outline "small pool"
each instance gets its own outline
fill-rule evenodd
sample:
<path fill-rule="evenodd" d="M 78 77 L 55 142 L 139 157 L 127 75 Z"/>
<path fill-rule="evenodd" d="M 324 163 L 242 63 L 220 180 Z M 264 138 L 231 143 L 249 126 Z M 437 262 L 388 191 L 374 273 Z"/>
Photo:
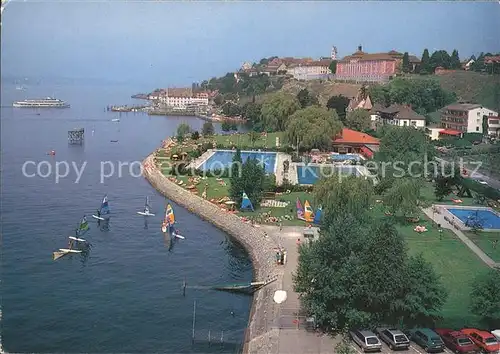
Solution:
<path fill-rule="evenodd" d="M 331 157 L 332 160 L 337 161 L 341 161 L 352 160 L 359 161 L 360 159 L 360 157 L 358 155 L 354 154 L 332 154 Z"/>
<path fill-rule="evenodd" d="M 486 209 L 477 209 L 469 208 L 471 209 L 457 208 L 447 208 L 448 211 L 456 217 L 460 219 L 464 224 L 471 219 L 476 219 L 481 224 L 484 229 L 500 229 L 500 217 L 496 214 L 490 210 Z"/>
<path fill-rule="evenodd" d="M 199 168 L 204 171 L 211 170 L 218 170 L 229 167 L 231 165 L 235 151 L 227 150 L 218 150 L 204 162 Z M 243 163 L 249 158 L 256 158 L 259 163 L 264 167 L 266 173 L 275 173 L 276 159 L 277 152 L 267 152 L 245 151 L 241 151 L 241 155 Z"/>
<path fill-rule="evenodd" d="M 302 185 L 308 185 L 316 183 L 319 178 L 323 176 L 326 177 L 339 175 L 339 173 L 342 175 L 349 175 L 347 174 L 358 175 L 357 169 L 353 166 L 328 166 L 328 165 L 320 167 L 318 166 L 312 166 L 297 166 L 297 173 L 298 183 Z"/>

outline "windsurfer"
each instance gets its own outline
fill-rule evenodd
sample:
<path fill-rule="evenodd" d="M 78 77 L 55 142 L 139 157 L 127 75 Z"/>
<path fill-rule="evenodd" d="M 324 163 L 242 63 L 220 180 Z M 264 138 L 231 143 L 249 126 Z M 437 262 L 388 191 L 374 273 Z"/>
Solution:
<path fill-rule="evenodd" d="M 97 212 L 96 214 L 99 218 L 101 215 L 101 213 L 99 209 L 97 209 Z"/>

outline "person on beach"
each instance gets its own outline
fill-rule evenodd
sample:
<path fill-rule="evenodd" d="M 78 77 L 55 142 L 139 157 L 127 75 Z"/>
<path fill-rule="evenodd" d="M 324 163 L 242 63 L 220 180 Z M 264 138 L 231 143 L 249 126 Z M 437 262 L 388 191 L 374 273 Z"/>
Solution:
<path fill-rule="evenodd" d="M 296 242 L 297 246 L 300 246 L 301 242 L 300 238 L 298 238 Z"/>
<path fill-rule="evenodd" d="M 280 222 L 279 225 L 279 231 L 281 232 L 283 228 L 282 222 Z"/>

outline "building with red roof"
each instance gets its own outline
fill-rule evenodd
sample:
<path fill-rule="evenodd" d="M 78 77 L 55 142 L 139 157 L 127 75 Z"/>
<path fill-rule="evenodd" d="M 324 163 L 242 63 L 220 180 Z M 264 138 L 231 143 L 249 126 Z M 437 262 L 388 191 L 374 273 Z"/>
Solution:
<path fill-rule="evenodd" d="M 340 134 L 337 135 L 332 141 L 333 151 L 343 154 L 350 153 L 357 153 L 369 158 L 373 157 L 374 152 L 378 151 L 380 143 L 379 139 L 373 137 L 365 133 L 360 132 L 347 128 L 343 128 Z"/>

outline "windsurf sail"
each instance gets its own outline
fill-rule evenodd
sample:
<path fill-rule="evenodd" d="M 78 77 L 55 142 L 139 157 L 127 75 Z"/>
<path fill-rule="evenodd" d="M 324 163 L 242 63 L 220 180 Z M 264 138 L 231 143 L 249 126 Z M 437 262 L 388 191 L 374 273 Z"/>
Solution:
<path fill-rule="evenodd" d="M 304 210 L 302 206 L 299 198 L 297 198 L 296 203 L 297 214 L 297 218 L 301 220 L 304 220 Z"/>
<path fill-rule="evenodd" d="M 148 213 L 150 212 L 149 197 L 146 197 L 146 200 L 144 209 L 144 213 Z"/>
<path fill-rule="evenodd" d="M 307 222 L 313 222 L 315 216 L 312 208 L 307 200 L 306 199 L 304 206 L 304 220 Z"/>
<path fill-rule="evenodd" d="M 109 214 L 110 212 L 109 208 L 108 199 L 107 195 L 105 195 L 101 204 L 100 210 L 100 214 L 102 215 Z"/>
<path fill-rule="evenodd" d="M 250 200 L 245 192 L 243 192 L 241 208 L 239 209 L 245 210 L 243 209 L 248 209 L 254 211 L 253 205 L 252 204 Z"/>
<path fill-rule="evenodd" d="M 175 217 L 172 206 L 169 204 L 166 205 L 164 219 L 162 223 L 162 231 L 165 232 L 169 231 L 173 226 L 175 222 Z"/>
<path fill-rule="evenodd" d="M 322 212 L 322 208 L 320 205 L 317 209 L 315 214 L 314 217 L 313 223 L 316 224 L 320 224 Z"/>
<path fill-rule="evenodd" d="M 78 235 L 82 235 L 87 231 L 89 230 L 89 225 L 85 215 L 84 215 L 79 225 L 76 230 L 76 234 Z"/>

